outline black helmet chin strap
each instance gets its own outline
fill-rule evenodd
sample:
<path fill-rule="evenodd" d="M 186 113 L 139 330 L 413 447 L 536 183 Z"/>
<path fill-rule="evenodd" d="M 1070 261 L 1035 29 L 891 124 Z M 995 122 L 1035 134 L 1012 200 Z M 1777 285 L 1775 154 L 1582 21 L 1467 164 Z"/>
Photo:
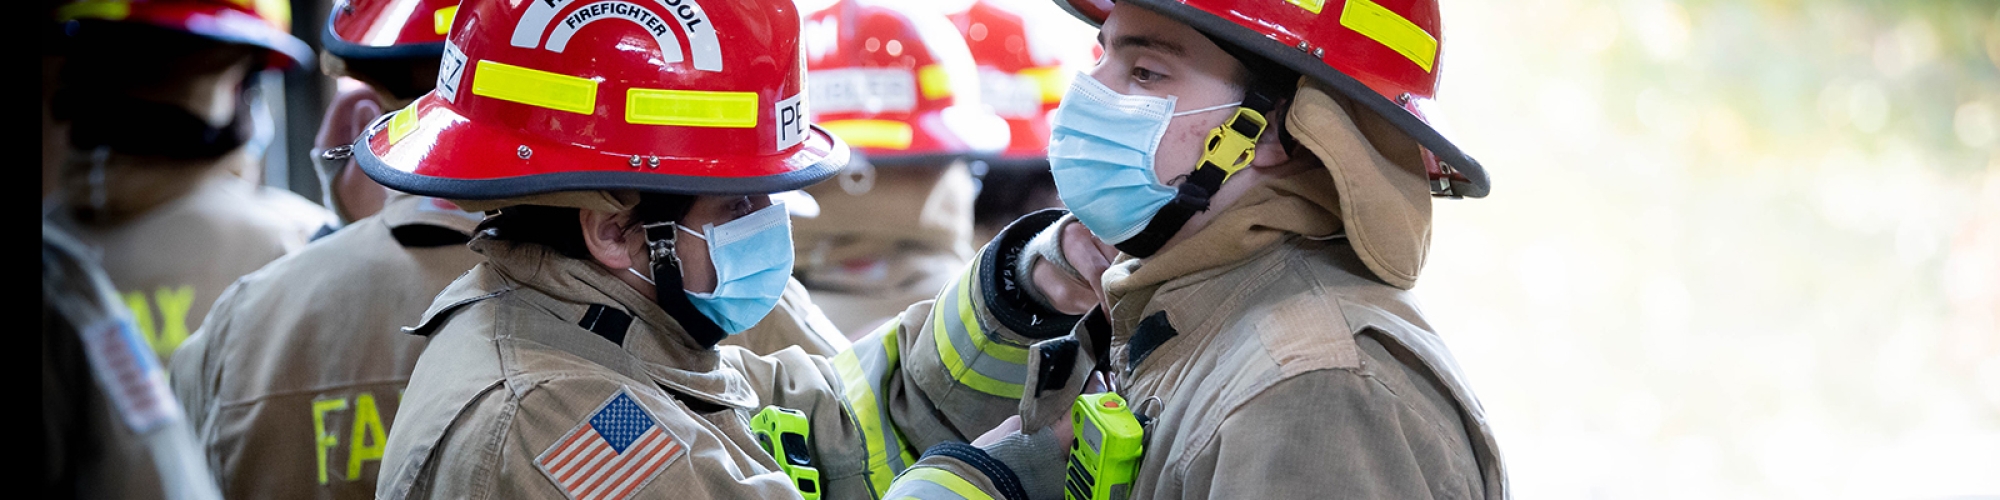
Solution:
<path fill-rule="evenodd" d="M 713 347 L 728 334 L 696 308 L 686 295 L 681 277 L 681 264 L 675 251 L 677 232 L 675 222 L 646 223 L 644 227 L 651 264 L 651 270 L 655 285 L 655 303 L 671 317 L 675 319 L 697 344 L 705 348 Z"/>
<path fill-rule="evenodd" d="M 1268 125 L 1264 114 L 1275 108 L 1275 101 L 1264 92 L 1254 88 L 1246 91 L 1243 103 L 1227 121 L 1211 130 L 1205 143 L 1205 151 L 1196 169 L 1178 187 L 1174 199 L 1157 211 L 1144 229 L 1129 239 L 1114 245 L 1121 252 L 1140 258 L 1151 257 L 1196 214 L 1207 210 L 1210 206 L 1210 200 L 1228 177 L 1248 166 L 1254 158 L 1255 148 Z"/>

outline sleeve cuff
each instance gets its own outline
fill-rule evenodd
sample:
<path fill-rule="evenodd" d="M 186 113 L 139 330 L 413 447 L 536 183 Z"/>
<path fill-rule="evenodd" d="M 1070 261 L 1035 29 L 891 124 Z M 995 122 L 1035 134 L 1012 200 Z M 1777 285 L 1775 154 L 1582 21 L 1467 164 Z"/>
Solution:
<path fill-rule="evenodd" d="M 1003 497 L 1009 500 L 1029 500 L 1026 492 L 1015 472 L 1005 464 L 993 458 L 984 450 L 968 444 L 948 441 L 935 445 L 924 453 L 924 457 L 941 456 L 957 460 L 986 475 Z"/>
<path fill-rule="evenodd" d="M 1022 217 L 1003 229 L 979 254 L 980 287 L 989 314 L 1005 328 L 1033 340 L 1052 338 L 1068 333 L 1081 316 L 1064 314 L 1036 303 L 1023 287 L 1027 286 L 1026 278 L 1014 276 L 1015 263 L 1021 256 L 1023 247 L 1038 233 L 1061 218 L 1067 212 L 1059 209 L 1045 209 Z"/>

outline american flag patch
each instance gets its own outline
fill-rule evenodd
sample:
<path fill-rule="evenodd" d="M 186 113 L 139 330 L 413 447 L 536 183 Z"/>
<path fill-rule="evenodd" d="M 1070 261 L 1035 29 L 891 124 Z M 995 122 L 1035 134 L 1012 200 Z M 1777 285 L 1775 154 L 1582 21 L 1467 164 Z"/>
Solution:
<path fill-rule="evenodd" d="M 584 421 L 536 458 L 537 466 L 572 500 L 615 500 L 629 497 L 653 478 L 671 461 L 684 452 L 684 447 L 675 439 L 641 406 L 622 388 L 606 401 Z"/>
<path fill-rule="evenodd" d="M 87 349 L 87 358 L 93 371 L 124 422 L 135 433 L 148 433 L 162 425 L 178 419 L 184 414 L 165 379 L 166 375 L 128 317 L 102 321 L 80 329 L 78 333 Z"/>

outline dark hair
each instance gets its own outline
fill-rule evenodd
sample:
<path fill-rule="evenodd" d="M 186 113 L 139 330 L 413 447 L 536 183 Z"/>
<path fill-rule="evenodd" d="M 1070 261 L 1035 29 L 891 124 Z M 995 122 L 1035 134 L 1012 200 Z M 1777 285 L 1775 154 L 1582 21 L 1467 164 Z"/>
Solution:
<path fill-rule="evenodd" d="M 1244 72 L 1235 83 L 1244 89 L 1244 106 L 1259 110 L 1268 114 L 1285 111 L 1282 107 L 1289 104 L 1296 94 L 1300 73 L 1261 55 L 1219 38 L 1203 33 L 1206 37 L 1243 66 Z M 1295 150 L 1298 144 L 1283 120 L 1271 124 L 1279 133 L 1280 146 L 1286 150 Z"/>
<path fill-rule="evenodd" d="M 519 243 L 531 243 L 543 245 L 564 256 L 586 261 L 592 258 L 584 241 L 577 208 L 534 205 L 516 205 L 500 209 L 479 224 L 478 229 L 481 238 Z M 676 221 L 686 214 L 687 210 L 694 200 L 693 196 L 645 193 L 641 195 L 640 203 L 634 208 L 636 219 L 642 223 Z"/>
<path fill-rule="evenodd" d="M 1245 91 L 1245 105 L 1254 109 L 1268 111 L 1280 103 L 1289 102 L 1296 92 L 1299 73 L 1285 66 L 1237 45 L 1209 35 L 1208 39 L 1241 64 L 1245 70 L 1237 82 Z"/>
<path fill-rule="evenodd" d="M 591 257 L 582 237 L 578 208 L 534 205 L 516 205 L 503 208 L 490 215 L 478 225 L 479 238 L 518 243 L 531 243 L 543 245 L 564 256 L 588 261 Z"/>
<path fill-rule="evenodd" d="M 424 56 L 397 58 L 348 59 L 322 52 L 321 65 L 329 76 L 347 76 L 381 89 L 394 99 L 401 101 L 413 101 L 431 90 L 435 86 L 440 56 Z"/>
<path fill-rule="evenodd" d="M 131 90 L 177 85 L 191 76 L 221 72 L 242 61 L 251 59 L 265 51 L 248 45 L 228 43 L 182 31 L 140 23 L 87 20 L 65 22 L 61 27 L 63 35 L 57 51 L 67 57 L 61 70 L 61 87 L 93 94 L 126 92 Z"/>

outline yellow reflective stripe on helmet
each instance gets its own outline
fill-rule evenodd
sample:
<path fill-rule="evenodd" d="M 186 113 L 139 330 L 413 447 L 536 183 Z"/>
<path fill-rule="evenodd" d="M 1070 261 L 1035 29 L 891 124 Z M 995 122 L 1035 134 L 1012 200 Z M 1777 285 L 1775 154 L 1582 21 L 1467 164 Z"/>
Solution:
<path fill-rule="evenodd" d="M 282 27 L 291 25 L 291 3 L 287 0 L 235 0 L 236 4 L 250 7 L 256 15 L 268 23 Z"/>
<path fill-rule="evenodd" d="M 391 145 L 395 144 L 417 129 L 415 106 L 408 106 L 396 112 L 389 120 L 387 126 L 388 138 Z"/>
<path fill-rule="evenodd" d="M 123 0 L 84 0 L 60 7 L 57 12 L 57 19 L 64 22 L 80 19 L 124 20 L 130 13 L 130 2 Z"/>
<path fill-rule="evenodd" d="M 940 360 L 954 379 L 961 384 L 987 394 L 1005 398 L 1018 398 L 1022 396 L 1026 372 L 1027 348 L 992 340 L 980 323 L 971 298 L 971 290 L 977 279 L 973 272 L 978 266 L 969 266 L 968 272 L 946 290 L 944 298 L 934 305 L 931 333 L 939 353 Z"/>
<path fill-rule="evenodd" d="M 588 79 L 511 65 L 488 60 L 480 60 L 473 76 L 472 93 L 477 95 L 556 110 L 582 114 L 592 114 L 595 107 L 597 82 Z"/>
<path fill-rule="evenodd" d="M 1023 69 L 1018 74 L 1027 77 L 1037 83 L 1040 102 L 1046 104 L 1059 102 L 1067 92 L 1070 83 L 1067 78 L 1070 73 L 1064 71 L 1059 67 L 1039 67 Z"/>
<path fill-rule="evenodd" d="M 758 95 L 753 92 L 705 91 L 630 88 L 627 95 L 626 119 L 628 123 L 650 125 L 666 125 L 717 128 L 753 128 L 757 124 Z"/>
<path fill-rule="evenodd" d="M 913 130 L 909 124 L 891 120 L 856 119 L 858 120 L 836 120 L 819 123 L 822 128 L 839 137 L 851 146 L 858 147 L 902 150 L 908 149 L 913 140 Z"/>
<path fill-rule="evenodd" d="M 841 397 L 855 426 L 861 431 L 867 453 L 868 480 L 872 495 L 879 498 L 886 491 L 897 474 L 915 462 L 915 458 L 904 444 L 901 435 L 890 420 L 887 402 L 877 397 L 874 387 L 887 387 L 891 367 L 895 366 L 899 358 L 899 323 L 893 322 L 834 357 L 831 361 L 843 385 Z M 866 367 L 861 359 L 864 355 L 869 357 Z"/>
<path fill-rule="evenodd" d="M 1433 70 L 1438 44 L 1436 38 L 1402 16 L 1369 0 L 1347 0 L 1340 17 L 1341 25 L 1375 41 L 1401 54 L 1428 72 Z"/>
<path fill-rule="evenodd" d="M 968 500 L 989 500 L 994 499 L 969 481 L 946 470 L 932 467 L 923 467 L 910 470 L 898 479 L 895 489 L 891 492 L 896 500 L 910 499 L 931 500 L 948 500 L 954 498 Z"/>
<path fill-rule="evenodd" d="M 937 99 L 952 96 L 951 77 L 942 65 L 933 64 L 918 69 L 918 80 L 922 95 L 926 99 Z"/>
<path fill-rule="evenodd" d="M 1324 0 L 1286 0 L 1287 2 L 1300 7 L 1314 14 L 1320 14 L 1324 5 Z"/>
<path fill-rule="evenodd" d="M 433 15 L 434 28 L 435 34 L 443 35 L 448 33 L 458 9 L 457 5 L 439 8 Z"/>

